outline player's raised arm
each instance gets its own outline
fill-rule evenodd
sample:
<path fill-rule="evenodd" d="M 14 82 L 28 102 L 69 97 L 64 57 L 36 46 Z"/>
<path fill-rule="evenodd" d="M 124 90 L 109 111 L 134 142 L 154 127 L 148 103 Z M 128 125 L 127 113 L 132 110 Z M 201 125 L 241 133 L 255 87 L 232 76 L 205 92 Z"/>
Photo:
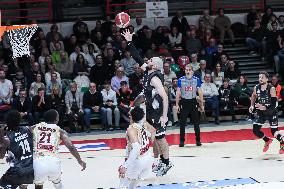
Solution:
<path fill-rule="evenodd" d="M 60 132 L 60 138 L 64 144 L 69 150 L 72 155 L 76 158 L 77 162 L 81 165 L 82 169 L 82 171 L 86 169 L 86 163 L 83 161 L 82 160 L 79 153 L 78 152 L 76 148 L 72 143 L 69 137 L 68 136 L 67 132 L 61 129 Z"/>

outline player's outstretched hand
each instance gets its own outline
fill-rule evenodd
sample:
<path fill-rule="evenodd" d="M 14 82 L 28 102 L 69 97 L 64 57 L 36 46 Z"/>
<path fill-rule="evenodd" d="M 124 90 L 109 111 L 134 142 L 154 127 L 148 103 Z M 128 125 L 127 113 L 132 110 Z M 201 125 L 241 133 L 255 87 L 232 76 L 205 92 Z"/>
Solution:
<path fill-rule="evenodd" d="M 125 39 L 127 42 L 133 41 L 132 40 L 132 36 L 133 38 L 134 33 L 130 33 L 129 29 L 126 29 L 122 34 L 122 35 Z"/>
<path fill-rule="evenodd" d="M 82 161 L 77 162 L 81 165 L 82 169 L 80 170 L 83 171 L 86 169 L 86 163 L 85 162 L 81 160 Z"/>

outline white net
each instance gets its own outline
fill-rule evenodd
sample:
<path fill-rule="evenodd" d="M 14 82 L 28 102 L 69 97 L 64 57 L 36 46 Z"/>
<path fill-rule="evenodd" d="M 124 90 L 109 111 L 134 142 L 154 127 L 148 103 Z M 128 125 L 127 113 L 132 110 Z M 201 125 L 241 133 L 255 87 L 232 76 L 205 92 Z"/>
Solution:
<path fill-rule="evenodd" d="M 8 38 L 9 36 L 11 47 L 12 45 L 13 58 L 21 57 L 24 55 L 30 55 L 29 43 L 31 38 L 36 31 L 38 27 L 39 26 L 36 25 L 32 26 L 28 26 L 23 28 L 11 30 L 8 31 Z"/>

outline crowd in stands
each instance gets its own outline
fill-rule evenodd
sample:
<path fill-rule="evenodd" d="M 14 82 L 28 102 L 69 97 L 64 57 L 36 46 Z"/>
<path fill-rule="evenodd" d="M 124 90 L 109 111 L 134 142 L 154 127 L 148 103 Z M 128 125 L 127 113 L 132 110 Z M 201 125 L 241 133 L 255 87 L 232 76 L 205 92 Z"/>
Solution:
<path fill-rule="evenodd" d="M 164 67 L 165 87 L 168 91 L 170 104 L 169 113 L 169 124 L 178 125 L 178 112 L 175 106 L 175 99 L 178 78 L 184 75 L 183 67 L 187 64 L 191 64 L 194 70 L 194 75 L 201 79 L 203 83 L 201 87 L 204 93 L 206 109 L 211 109 L 216 124 L 219 124 L 220 110 L 228 110 L 235 122 L 235 106 L 249 106 L 252 88 L 248 87 L 246 76 L 242 74 L 238 68 L 238 64 L 231 59 L 225 50 L 224 41 L 226 34 L 230 39 L 230 45 L 235 46 L 235 39 L 230 18 L 226 16 L 224 9 L 219 9 L 218 14 L 215 19 L 209 15 L 209 10 L 204 10 L 197 25 L 189 23 L 180 10 L 172 19 L 170 26 L 159 26 L 154 30 L 143 24 L 142 19 L 138 17 L 135 24 L 128 27 L 131 32 L 135 32 L 132 43 L 127 42 L 123 37 L 120 30 L 112 21 L 110 16 L 106 16 L 105 21 L 97 20 L 95 28 L 90 28 L 82 19 L 78 19 L 73 26 L 73 34 L 69 36 L 64 36 L 59 32 L 56 24 L 52 25 L 49 32 L 45 34 L 40 27 L 30 41 L 31 55 L 15 59 L 11 58 L 12 52 L 8 37 L 4 35 L 2 42 L 3 51 L 0 60 L 0 109 L 3 115 L 9 108 L 14 108 L 20 111 L 22 116 L 32 124 L 40 122 L 44 112 L 52 108 L 56 109 L 62 115 L 59 123 L 61 127 L 74 125 L 75 122 L 79 124 L 82 130 L 90 131 L 90 127 L 92 114 L 99 114 L 104 130 L 120 129 L 120 121 L 129 122 L 128 114 L 133 100 L 143 89 L 141 64 L 158 55 L 164 59 Z M 264 59 L 271 60 L 275 66 L 276 74 L 284 71 L 284 15 L 277 17 L 273 14 L 271 7 L 267 9 L 263 15 L 254 8 L 247 15 L 247 24 L 248 34 L 245 42 L 251 50 L 250 54 L 259 53 Z M 274 76 L 271 82 L 276 88 L 280 102 L 283 97 L 281 87 L 278 83 L 278 77 Z"/>

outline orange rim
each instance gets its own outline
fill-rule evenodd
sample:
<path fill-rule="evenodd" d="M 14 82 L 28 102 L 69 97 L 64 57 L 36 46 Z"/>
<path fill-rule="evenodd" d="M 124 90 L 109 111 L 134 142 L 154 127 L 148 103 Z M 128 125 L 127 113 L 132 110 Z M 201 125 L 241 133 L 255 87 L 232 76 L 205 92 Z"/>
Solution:
<path fill-rule="evenodd" d="M 32 27 L 36 26 L 35 24 L 33 25 L 20 25 L 6 26 L 0 26 L 0 42 L 1 40 L 3 35 L 5 31 L 7 31 L 19 29 L 28 27 Z"/>

